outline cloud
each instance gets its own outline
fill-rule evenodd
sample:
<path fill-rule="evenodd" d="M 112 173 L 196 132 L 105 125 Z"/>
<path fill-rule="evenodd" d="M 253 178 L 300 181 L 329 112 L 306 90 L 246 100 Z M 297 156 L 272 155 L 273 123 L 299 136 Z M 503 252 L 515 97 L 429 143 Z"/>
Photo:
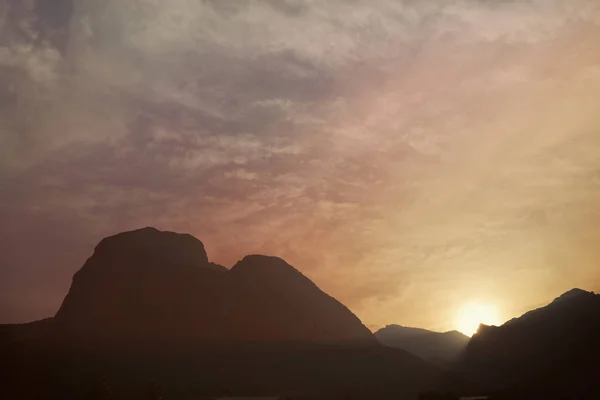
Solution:
<path fill-rule="evenodd" d="M 45 48 L 34 51 L 33 46 L 25 46 L 5 47 L 0 49 L 0 67 L 9 68 L 15 68 L 23 70 L 32 81 L 43 86 L 52 86 L 58 78 L 57 70 L 59 66 L 60 56 L 56 50 L 51 48 Z"/>
<path fill-rule="evenodd" d="M 212 260 L 231 265 L 246 253 L 278 254 L 303 270 L 323 288 L 346 303 L 370 324 L 400 323 L 450 329 L 441 304 L 456 305 L 474 293 L 498 302 L 519 281 L 524 293 L 517 300 L 523 309 L 549 296 L 545 289 L 527 290 L 537 272 L 546 288 L 581 284 L 596 277 L 593 268 L 598 177 L 596 104 L 600 88 L 600 59 L 596 50 L 600 29 L 600 5 L 594 0 L 428 1 L 196 1 L 65 1 L 56 9 L 29 8 L 0 0 L 0 184 L 0 217 L 19 216 L 29 228 L 13 233 L 9 223 L 0 232 L 18 243 L 40 227 L 78 232 L 88 249 L 104 235 L 145 225 L 191 232 L 206 242 Z M 13 265 L 9 285 L 26 286 L 25 276 L 42 264 L 66 277 L 79 265 L 48 261 L 41 252 L 38 260 L 25 262 L 25 252 L 13 251 L 0 264 Z M 64 284 L 48 280 L 49 302 L 58 306 Z M 564 281 L 560 274 L 577 259 L 580 271 Z M 35 300 L 19 315 L 42 316 Z M 66 238 L 55 246 L 66 253 L 70 239 Z M 410 311 L 417 304 L 423 312 Z"/>

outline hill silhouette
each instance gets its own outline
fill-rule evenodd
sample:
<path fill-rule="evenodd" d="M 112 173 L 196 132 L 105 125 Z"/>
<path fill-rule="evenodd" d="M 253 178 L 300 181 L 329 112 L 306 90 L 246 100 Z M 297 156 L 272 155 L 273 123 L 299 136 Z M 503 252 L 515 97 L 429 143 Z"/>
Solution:
<path fill-rule="evenodd" d="M 469 337 L 457 331 L 441 332 L 435 332 L 419 328 L 407 327 L 396 325 L 388 325 L 374 333 L 376 337 L 383 345 L 403 349 L 423 359 L 439 365 L 445 365 L 450 363 L 456 361 L 469 342 Z"/>
<path fill-rule="evenodd" d="M 209 262 L 203 243 L 191 236 L 146 228 L 112 236 L 101 241 L 85 264 L 74 276 L 71 287 L 55 317 L 34 323 L 0 327 L 0 347 L 6 354 L 0 369 L 9 394 L 17 398 L 87 398 L 87 391 L 110 386 L 113 392 L 126 393 L 145 382 L 159 382 L 174 390 L 200 395 L 310 393 L 333 395 L 346 392 L 371 398 L 380 393 L 393 393 L 396 398 L 413 398 L 423 390 L 457 387 L 457 379 L 403 350 L 382 347 L 372 334 L 349 309 L 322 291 L 300 272 L 279 258 L 255 255 L 245 257 L 229 270 Z"/>
<path fill-rule="evenodd" d="M 372 343 L 374 339 L 371 333 L 349 309 L 323 292 L 301 273 L 279 258 L 254 255 L 243 258 L 231 270 L 209 263 L 203 244 L 192 236 L 146 228 L 120 234 L 102 240 L 84 266 L 75 274 L 71 288 L 55 318 L 62 332 L 89 340 L 102 340 L 131 342 L 166 341 L 172 345 L 243 342 L 282 342 L 295 341 L 317 343 Z"/>
<path fill-rule="evenodd" d="M 597 398 L 600 392 L 600 295 L 578 289 L 574 289 L 565 293 L 546 306 L 529 312 L 498 327 L 482 325 L 467 346 L 462 363 L 463 367 L 468 374 L 508 398 L 542 398 L 546 399 L 563 398 Z"/>

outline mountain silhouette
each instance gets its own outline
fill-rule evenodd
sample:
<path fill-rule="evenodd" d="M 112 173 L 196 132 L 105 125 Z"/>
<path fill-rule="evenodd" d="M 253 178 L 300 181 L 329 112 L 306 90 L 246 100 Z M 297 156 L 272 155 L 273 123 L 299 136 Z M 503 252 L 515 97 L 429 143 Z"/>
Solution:
<path fill-rule="evenodd" d="M 493 389 L 506 393 L 507 398 L 518 398 L 522 396 L 529 398 L 596 398 L 600 391 L 600 295 L 578 289 L 574 289 L 565 293 L 546 306 L 529 312 L 498 327 L 481 325 L 478 331 L 472 338 L 466 348 L 462 364 L 468 374 Z"/>
<path fill-rule="evenodd" d="M 403 349 L 421 358 L 434 363 L 443 365 L 457 360 L 469 341 L 469 337 L 457 331 L 439 332 L 435 332 L 423 329 L 396 325 L 388 325 L 375 333 L 376 338 L 383 344 L 387 346 Z"/>
<path fill-rule="evenodd" d="M 104 238 L 74 277 L 70 289 L 55 317 L 27 324 L 0 326 L 0 348 L 6 356 L 0 364 L 0 371 L 9 394 L 16 398 L 87 398 L 87 391 L 110 386 L 124 394 L 142 382 L 160 382 L 169 387 L 200 395 L 310 393 L 334 395 L 348 393 L 370 397 L 378 393 L 392 394 L 397 398 L 413 398 L 424 390 L 462 387 L 458 379 L 403 350 L 385 348 L 349 309 L 322 291 L 304 275 L 280 258 L 255 255 L 246 256 L 229 270 L 210 262 L 202 243 L 193 236 L 145 228 Z"/>
<path fill-rule="evenodd" d="M 243 258 L 231 270 L 209 263 L 203 244 L 192 236 L 146 228 L 113 236 L 102 240 L 84 266 L 75 274 L 71 288 L 55 318 L 57 326 L 65 333 L 87 340 L 134 341 L 138 343 L 161 340 L 188 345 L 196 343 L 269 342 L 295 341 L 317 343 L 367 343 L 375 341 L 372 334 L 349 309 L 323 292 L 300 272 L 279 258 L 254 255 Z"/>

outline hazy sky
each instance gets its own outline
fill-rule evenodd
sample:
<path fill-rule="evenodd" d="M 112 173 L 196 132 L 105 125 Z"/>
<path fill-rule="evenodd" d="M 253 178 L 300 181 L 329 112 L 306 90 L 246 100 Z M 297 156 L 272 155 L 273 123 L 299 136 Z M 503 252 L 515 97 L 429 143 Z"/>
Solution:
<path fill-rule="evenodd" d="M 496 305 L 503 320 L 548 301 L 571 287 L 600 290 L 600 0 L 326 0 L 201 1 L 197 0 L 0 0 L 0 322 L 21 322 L 54 314 L 66 292 L 73 275 L 103 236 L 144 226 L 192 233 L 206 244 L 210 260 L 230 266 L 247 253 L 280 255 L 353 310 L 372 330 L 390 322 L 441 330 L 453 329 L 456 309 L 472 301 Z"/>

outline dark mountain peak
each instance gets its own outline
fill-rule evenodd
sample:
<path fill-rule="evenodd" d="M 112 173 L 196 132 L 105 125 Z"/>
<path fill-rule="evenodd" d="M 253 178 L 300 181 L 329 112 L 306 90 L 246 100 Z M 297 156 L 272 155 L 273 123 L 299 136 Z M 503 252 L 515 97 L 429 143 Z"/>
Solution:
<path fill-rule="evenodd" d="M 442 335 L 448 340 L 454 340 L 452 341 L 462 342 L 466 345 L 470 339 L 470 337 L 457 330 L 453 330 L 442 333 Z"/>
<path fill-rule="evenodd" d="M 573 289 L 561 295 L 548 305 L 528 312 L 497 327 L 480 326 L 478 332 L 470 341 L 465 353 L 464 364 L 475 379 L 494 386 L 511 385 L 519 383 L 527 386 L 529 390 L 544 392 L 559 389 L 549 384 L 561 385 L 561 390 L 572 388 L 589 379 L 595 373 L 594 380 L 600 373 L 596 361 L 600 356 L 600 295 L 580 289 Z M 559 397 L 567 397 L 564 392 Z"/>
<path fill-rule="evenodd" d="M 497 330 L 498 328 L 497 326 L 493 325 L 488 325 L 481 323 L 478 328 L 475 334 L 474 333 L 474 337 L 477 336 L 487 335 Z"/>
<path fill-rule="evenodd" d="M 250 280 L 257 279 L 278 281 L 282 279 L 287 281 L 292 280 L 312 282 L 299 271 L 284 260 L 278 257 L 261 255 L 248 255 L 234 265 L 230 270 L 231 274 L 239 279 Z"/>
<path fill-rule="evenodd" d="M 376 338 L 384 345 L 403 349 L 412 353 L 423 359 L 442 365 L 448 362 L 455 360 L 463 350 L 469 341 L 468 337 L 461 333 L 456 331 L 442 332 L 436 332 L 423 329 L 392 324 L 386 326 L 375 333 Z"/>
<path fill-rule="evenodd" d="M 232 271 L 236 269 L 257 270 L 287 270 L 299 272 L 293 267 L 284 260 L 278 257 L 254 254 L 252 255 L 247 255 L 241 260 L 236 263 L 232 269 Z"/>
<path fill-rule="evenodd" d="M 416 335 L 428 333 L 437 333 L 425 329 L 405 326 L 397 324 L 389 324 L 379 330 L 378 330 L 376 334 L 385 335 L 389 334 L 396 335 Z"/>
<path fill-rule="evenodd" d="M 203 243 L 191 235 L 158 230 L 152 227 L 140 229 L 121 233 L 102 239 L 95 249 L 93 254 L 75 275 L 69 291 L 56 315 L 58 323 L 79 330 L 96 332 L 105 336 L 109 333 L 115 337 L 125 330 L 142 332 L 154 330 L 154 324 L 159 320 L 167 321 L 177 315 L 185 315 L 189 320 L 201 308 L 194 301 L 197 292 L 211 293 L 217 281 L 228 272 L 226 268 L 208 262 L 208 258 Z"/>
<path fill-rule="evenodd" d="M 573 312 L 578 313 L 580 306 L 584 306 L 588 303 L 593 303 L 600 300 L 600 295 L 580 289 L 576 288 L 568 291 L 556 298 L 549 304 L 545 306 L 531 310 L 519 317 L 514 318 L 506 322 L 503 326 L 507 327 L 511 327 L 515 325 L 535 323 L 541 319 L 548 318 L 556 318 L 560 312 L 570 313 L 569 310 L 573 309 Z"/>
<path fill-rule="evenodd" d="M 393 330 L 410 329 L 414 329 L 423 330 L 425 329 L 417 328 L 413 328 L 406 326 L 405 326 L 398 324 L 387 324 L 386 326 L 380 329 L 381 330 Z"/>
<path fill-rule="evenodd" d="M 190 266 L 208 266 L 208 258 L 203 243 L 190 234 L 182 234 L 166 231 L 161 231 L 152 227 L 147 227 L 140 229 L 121 233 L 105 238 L 96 246 L 94 256 L 114 258 L 136 258 L 151 259 L 155 261 L 164 261 L 170 264 L 182 264 Z"/>
<path fill-rule="evenodd" d="M 150 227 L 114 235 L 104 239 L 96 247 L 95 252 L 75 275 L 70 290 L 56 316 L 59 325 L 90 343 L 114 340 L 123 343 L 138 343 L 142 337 L 148 341 L 198 345 L 206 343 L 290 342 L 333 343 L 347 342 L 376 343 L 372 334 L 350 310 L 322 291 L 309 279 L 281 258 L 258 255 L 246 256 L 230 270 L 209 262 L 203 244 L 191 235 L 165 232 Z"/>
<path fill-rule="evenodd" d="M 416 335 L 427 334 L 444 335 L 450 337 L 452 336 L 457 337 L 466 338 L 468 341 L 468 337 L 462 333 L 456 330 L 454 330 L 443 332 L 433 331 L 421 328 L 405 326 L 397 324 L 389 324 L 384 327 L 378 330 L 376 334 L 386 334 L 388 333 L 393 334 Z"/>
<path fill-rule="evenodd" d="M 387 331 L 400 329 L 405 328 L 401 325 L 397 324 L 388 324 L 381 328 L 377 331 Z"/>
<path fill-rule="evenodd" d="M 589 292 L 582 289 L 576 288 L 574 288 L 564 293 L 554 300 L 553 303 L 573 300 L 586 298 L 590 298 L 596 295 L 595 294 L 594 292 Z"/>

